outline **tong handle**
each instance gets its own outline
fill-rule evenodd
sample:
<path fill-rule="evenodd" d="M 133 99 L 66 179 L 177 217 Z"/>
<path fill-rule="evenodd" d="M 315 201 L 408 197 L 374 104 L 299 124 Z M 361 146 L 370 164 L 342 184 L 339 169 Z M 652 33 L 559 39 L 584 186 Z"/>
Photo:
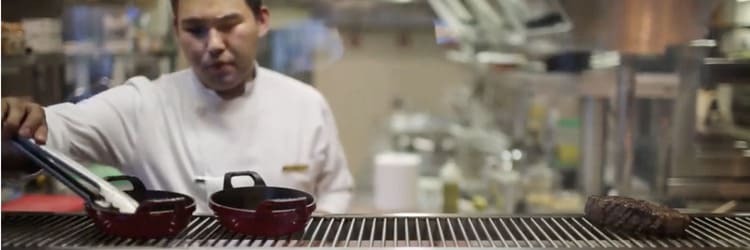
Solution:
<path fill-rule="evenodd" d="M 103 199 L 102 197 L 84 186 L 68 173 L 56 167 L 54 163 L 41 152 L 38 145 L 31 141 L 17 138 L 13 138 L 12 141 L 19 149 L 42 168 L 64 184 L 69 188 L 88 202 L 93 203 L 97 200 Z"/>
<path fill-rule="evenodd" d="M 104 206 L 113 206 L 121 212 L 132 214 L 137 210 L 138 202 L 133 199 L 129 196 L 109 183 L 96 176 L 83 166 L 61 154 L 45 148 L 36 144 L 30 140 L 14 138 L 14 142 L 23 149 L 30 156 L 38 161 L 42 166 L 69 187 L 79 194 L 93 203 L 101 204 Z M 94 191 L 87 188 L 77 179 L 72 176 L 79 177 L 98 190 Z"/>

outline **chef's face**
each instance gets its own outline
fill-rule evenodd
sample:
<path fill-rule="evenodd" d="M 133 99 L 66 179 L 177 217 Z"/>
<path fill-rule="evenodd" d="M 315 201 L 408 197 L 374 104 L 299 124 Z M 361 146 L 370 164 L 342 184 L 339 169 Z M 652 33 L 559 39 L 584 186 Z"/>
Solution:
<path fill-rule="evenodd" d="M 269 12 L 267 8 L 263 7 L 258 15 L 254 14 L 250 7 L 242 0 L 222 0 L 218 1 L 206 0 L 179 0 L 175 12 L 175 28 L 180 46 L 199 79 L 206 87 L 215 91 L 223 97 L 239 95 L 244 92 L 245 84 L 253 74 L 258 40 L 268 32 Z"/>

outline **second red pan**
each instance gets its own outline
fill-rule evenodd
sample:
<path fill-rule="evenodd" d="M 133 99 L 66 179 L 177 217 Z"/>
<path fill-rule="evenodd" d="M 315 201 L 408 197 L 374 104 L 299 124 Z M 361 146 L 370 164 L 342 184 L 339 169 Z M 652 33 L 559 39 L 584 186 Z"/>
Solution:
<path fill-rule="evenodd" d="M 316 207 L 316 199 L 310 194 L 303 191 L 287 188 L 266 186 L 264 181 L 256 172 L 248 171 L 244 172 L 233 172 L 225 174 L 223 190 L 213 193 L 210 198 L 210 206 L 223 226 L 231 231 L 252 236 L 272 237 L 289 235 L 303 230 L 307 221 Z M 254 182 L 254 186 L 246 187 L 232 187 L 231 179 L 238 176 L 250 176 Z"/>

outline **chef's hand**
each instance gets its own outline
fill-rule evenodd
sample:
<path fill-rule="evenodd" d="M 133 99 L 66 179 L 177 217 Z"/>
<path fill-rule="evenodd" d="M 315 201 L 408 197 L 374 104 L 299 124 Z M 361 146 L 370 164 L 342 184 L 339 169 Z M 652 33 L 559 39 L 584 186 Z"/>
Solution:
<path fill-rule="evenodd" d="M 5 141 L 15 136 L 26 139 L 33 138 L 39 144 L 45 144 L 46 142 L 48 129 L 46 123 L 44 110 L 42 106 L 31 101 L 20 98 L 12 97 L 4 97 L 2 100 L 2 139 Z"/>

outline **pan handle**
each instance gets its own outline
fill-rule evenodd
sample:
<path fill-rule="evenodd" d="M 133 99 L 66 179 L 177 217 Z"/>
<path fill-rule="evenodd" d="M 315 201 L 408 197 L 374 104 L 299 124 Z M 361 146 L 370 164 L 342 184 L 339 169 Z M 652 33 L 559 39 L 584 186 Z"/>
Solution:
<path fill-rule="evenodd" d="M 232 172 L 226 173 L 224 177 L 223 190 L 229 190 L 234 188 L 231 181 L 233 177 L 240 176 L 248 176 L 252 178 L 254 182 L 254 186 L 263 187 L 261 186 L 266 186 L 266 185 L 264 181 L 257 172 L 253 171 L 241 171 L 239 172 Z"/>
<path fill-rule="evenodd" d="M 175 216 L 178 216 L 184 214 L 187 206 L 187 199 L 184 197 L 177 197 L 173 198 L 162 199 L 150 200 L 146 200 L 141 203 L 136 211 L 136 217 L 146 218 L 143 216 L 148 216 L 148 213 L 153 211 L 156 206 L 163 205 L 172 205 L 174 210 Z"/>
<path fill-rule="evenodd" d="M 281 199 L 270 199 L 262 201 L 258 206 L 257 209 L 258 214 L 265 214 L 270 215 L 274 210 L 283 209 L 288 209 L 293 208 L 298 216 L 306 216 L 307 197 L 295 197 L 297 198 Z"/>
<path fill-rule="evenodd" d="M 106 177 L 105 180 L 109 182 L 120 181 L 126 181 L 130 183 L 132 185 L 133 189 L 133 193 L 135 193 L 138 197 L 142 196 L 145 192 L 146 190 L 145 186 L 140 179 L 137 178 L 137 177 L 125 175 L 120 175 L 122 176 L 114 176 Z"/>

